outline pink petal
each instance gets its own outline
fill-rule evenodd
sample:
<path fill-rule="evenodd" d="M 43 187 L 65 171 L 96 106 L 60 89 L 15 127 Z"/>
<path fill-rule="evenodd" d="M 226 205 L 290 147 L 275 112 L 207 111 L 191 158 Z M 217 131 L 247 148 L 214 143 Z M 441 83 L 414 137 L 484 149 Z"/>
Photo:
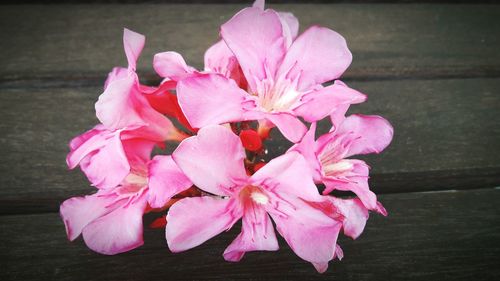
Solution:
<path fill-rule="evenodd" d="M 193 127 L 200 128 L 209 125 L 214 125 L 245 120 L 246 111 L 255 107 L 255 103 L 249 99 L 249 95 L 243 90 L 239 88 L 233 80 L 224 77 L 218 74 L 206 74 L 185 79 L 180 81 L 177 86 L 178 100 L 181 107 L 188 121 Z"/>
<path fill-rule="evenodd" d="M 122 132 L 122 144 L 128 161 L 130 165 L 133 169 L 141 169 L 145 171 L 147 170 L 147 164 L 151 158 L 151 154 L 153 149 L 156 144 L 156 142 L 145 139 L 136 138 L 128 139 L 127 131 Z"/>
<path fill-rule="evenodd" d="M 299 75 L 298 91 L 304 91 L 310 89 L 314 86 L 338 78 L 347 68 L 350 64 L 352 59 L 352 55 L 347 47 L 345 39 L 339 34 L 334 31 L 327 28 L 317 26 L 313 26 L 308 29 L 295 40 L 289 49 L 279 70 L 279 75 L 285 75 L 292 80 Z"/>
<path fill-rule="evenodd" d="M 175 81 L 178 81 L 187 77 L 191 76 L 196 70 L 192 67 L 188 66 L 183 58 L 179 53 L 170 51 L 156 54 L 153 61 L 153 66 L 156 72 L 162 77 L 171 79 Z"/>
<path fill-rule="evenodd" d="M 321 166 L 317 157 L 316 152 L 315 134 L 316 130 L 316 123 L 312 123 L 310 128 L 304 136 L 300 142 L 290 148 L 289 151 L 296 151 L 300 153 L 306 160 L 309 166 L 312 170 L 314 180 L 318 182 L 321 180 Z"/>
<path fill-rule="evenodd" d="M 145 36 L 141 34 L 132 31 L 126 28 L 124 28 L 123 42 L 126 56 L 128 62 L 129 68 L 135 71 L 136 67 L 136 62 L 139 56 L 140 55 L 145 44 Z"/>
<path fill-rule="evenodd" d="M 71 169 L 75 167 L 79 164 L 82 170 L 93 185 L 99 188 L 109 188 L 117 186 L 127 176 L 130 171 L 130 165 L 124 151 L 120 137 L 121 132 L 97 131 L 93 129 L 80 139 L 74 139 L 71 144 L 74 147 L 67 157 L 67 161 L 68 165 Z M 91 138 L 86 138 L 91 135 Z"/>
<path fill-rule="evenodd" d="M 363 203 L 365 207 L 371 210 L 377 210 L 377 202 L 376 195 L 369 189 L 368 180 L 369 167 L 363 161 L 359 160 L 347 160 L 354 164 L 354 167 L 351 173 L 352 175 L 348 177 L 348 181 L 344 180 L 340 180 L 331 178 L 324 178 L 323 180 L 326 187 L 323 194 L 327 194 L 334 190 L 351 191 L 355 193 Z"/>
<path fill-rule="evenodd" d="M 208 126 L 202 128 L 197 135 L 183 140 L 172 155 L 173 159 L 189 179 L 198 187 L 213 194 L 222 195 L 228 195 L 227 190 L 235 186 L 235 182 L 245 181 L 247 177 L 244 166 L 243 161 L 246 156 L 239 137 L 230 130 L 222 126 Z"/>
<path fill-rule="evenodd" d="M 283 136 L 292 142 L 296 143 L 300 141 L 307 131 L 307 127 L 296 117 L 291 114 L 283 112 L 278 113 L 274 113 L 266 114 L 265 118 L 275 125 L 279 129 Z"/>
<path fill-rule="evenodd" d="M 337 132 L 337 134 L 347 134 L 352 141 L 347 152 L 346 157 L 359 154 L 379 153 L 385 149 L 390 143 L 393 137 L 393 128 L 387 120 L 379 116 L 373 115 L 367 115 L 355 114 L 346 118 Z"/>
<path fill-rule="evenodd" d="M 108 76 L 104 84 L 104 91 L 110 83 L 116 80 L 122 79 L 127 77 L 129 70 L 126 68 L 118 67 L 114 67 L 110 73 L 108 73 Z"/>
<path fill-rule="evenodd" d="M 346 86 L 334 84 L 327 87 L 325 87 L 317 91 L 310 92 L 304 95 L 301 100 L 302 104 L 294 110 L 296 114 L 303 117 L 308 122 L 314 122 L 322 119 L 337 110 L 343 110 L 343 106 L 353 104 L 364 102 L 366 99 L 365 95 Z"/>
<path fill-rule="evenodd" d="M 313 181 L 310 167 L 302 155 L 295 151 L 291 151 L 283 155 L 272 160 L 262 168 L 260 169 L 251 177 L 250 182 L 256 186 L 266 185 L 274 191 L 279 194 L 283 193 L 290 194 L 308 201 L 322 201 L 323 199 Z"/>
<path fill-rule="evenodd" d="M 327 197 L 331 201 L 344 217 L 343 224 L 344 234 L 354 239 L 356 239 L 362 233 L 364 229 L 369 216 L 368 210 L 359 199 L 341 199 L 330 196 Z"/>
<path fill-rule="evenodd" d="M 229 75 L 234 67 L 238 67 L 238 64 L 236 58 L 225 42 L 222 39 L 209 48 L 205 53 L 204 58 L 205 70 L 219 73 L 229 78 Z"/>
<path fill-rule="evenodd" d="M 175 195 L 191 187 L 192 183 L 176 165 L 171 156 L 162 156 L 158 155 L 153 158 L 149 165 L 149 175 L 148 179 L 149 193 L 148 202 L 152 208 L 163 208 L 169 200 Z"/>
<path fill-rule="evenodd" d="M 293 41 L 297 36 L 298 35 L 299 25 L 298 19 L 291 13 L 287 12 L 278 12 L 278 14 L 282 23 L 283 30 L 284 34 L 284 36 L 286 39 L 286 47 L 290 47 Z"/>
<path fill-rule="evenodd" d="M 169 210 L 167 216 L 166 237 L 169 248 L 172 252 L 178 252 L 187 250 L 197 246 L 224 231 L 230 229 L 233 225 L 242 216 L 241 211 L 237 211 L 233 208 L 235 201 L 228 199 L 221 199 L 209 196 L 197 197 L 185 198 L 175 203 Z"/>
<path fill-rule="evenodd" d="M 95 194 L 83 197 L 73 197 L 63 202 L 60 207 L 60 215 L 65 225 L 68 239 L 72 241 L 78 237 L 81 233 L 83 228 L 96 219 L 114 210 L 116 207 L 111 206 L 116 197 L 114 196 L 108 196 L 100 194 Z"/>
<path fill-rule="evenodd" d="M 253 251 L 275 251 L 279 249 L 278 243 L 271 220 L 263 208 L 255 207 L 250 210 L 246 211 L 243 216 L 242 225 L 242 231 L 237 237 L 226 249 L 223 254 L 225 260 L 235 262 L 240 261 L 246 252 Z"/>
<path fill-rule="evenodd" d="M 255 0 L 252 6 L 253 7 L 260 8 L 258 9 L 264 10 L 265 6 L 265 0 Z"/>
<path fill-rule="evenodd" d="M 82 234 L 86 245 L 91 249 L 101 254 L 112 255 L 128 251 L 143 245 L 143 228 L 142 217 L 147 204 L 146 196 L 143 194 L 136 198 L 131 203 L 125 204 L 104 216 L 100 217 L 89 224 L 83 229 Z"/>
<path fill-rule="evenodd" d="M 100 95 L 99 100 L 95 103 L 96 114 L 98 118 L 107 129 L 112 130 L 123 129 L 127 127 L 143 127 L 141 130 L 143 137 L 158 141 L 163 141 L 168 137 L 168 133 L 173 127 L 172 123 L 164 116 L 152 108 L 145 97 L 141 93 L 135 73 L 129 73 L 128 77 L 110 82 L 103 94 Z"/>
<path fill-rule="evenodd" d="M 282 208 L 282 215 L 272 212 L 270 213 L 276 224 L 277 230 L 285 239 L 294 252 L 303 259 L 312 263 L 320 273 L 326 271 L 328 262 L 333 259 L 338 235 L 340 231 L 342 224 L 337 221 L 332 219 L 319 210 L 312 207 L 302 200 L 287 198 L 286 200 L 292 203 L 294 207 L 290 207 L 286 209 Z"/>
<path fill-rule="evenodd" d="M 263 10 L 256 7 L 243 9 L 227 22 L 221 26 L 221 36 L 236 56 L 251 89 L 254 93 L 257 90 L 256 83 L 266 78 L 266 68 L 271 75 L 275 74 L 282 60 L 286 50 L 285 41 L 281 21 L 277 13 L 272 10 Z"/>

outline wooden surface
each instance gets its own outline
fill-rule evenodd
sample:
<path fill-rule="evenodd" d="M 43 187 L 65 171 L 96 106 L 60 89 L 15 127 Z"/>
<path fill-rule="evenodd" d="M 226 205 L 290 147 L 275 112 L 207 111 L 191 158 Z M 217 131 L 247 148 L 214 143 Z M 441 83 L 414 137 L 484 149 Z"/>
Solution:
<path fill-rule="evenodd" d="M 145 34 L 148 42 L 138 65 L 143 82 L 152 83 L 160 80 L 152 71 L 151 62 L 154 53 L 169 50 L 180 51 L 191 65 L 201 66 L 203 51 L 217 39 L 218 26 L 244 5 L 204 4 L 178 5 L 53 5 L 3 6 L 0 10 L 0 31 L 4 39 L 0 45 L 0 202 L 0 280 L 117 280 L 280 279 L 393 280 L 500 280 L 500 233 L 499 224 L 500 172 L 500 5 L 404 4 L 299 4 L 273 5 L 276 9 L 293 11 L 301 21 L 302 28 L 315 23 L 332 28 L 345 35 L 355 60 L 343 79 L 369 96 L 368 102 L 352 108 L 351 112 L 383 115 L 395 126 L 393 144 L 382 154 L 363 157 L 372 167 L 370 184 L 390 213 L 387 219 L 373 214 L 365 232 L 358 240 L 341 239 L 346 259 L 332 263 L 326 274 L 320 275 L 308 264 L 302 261 L 280 240 L 281 250 L 276 253 L 250 253 L 238 264 L 225 263 L 220 255 L 237 233 L 238 227 L 187 253 L 172 255 L 166 247 L 162 230 L 146 229 L 144 246 L 128 253 L 112 257 L 98 255 L 87 249 L 81 240 L 74 243 L 67 242 L 63 225 L 57 213 L 59 203 L 69 197 L 91 193 L 92 189 L 80 171 L 68 171 L 65 162 L 68 140 L 97 123 L 93 107 L 108 71 L 114 66 L 126 64 L 121 45 L 121 33 L 124 26 Z M 274 134 L 271 157 L 286 150 L 290 144 Z M 155 216 L 147 215 L 144 222 L 150 222 Z M 323 124 L 321 130 L 329 129 Z"/>

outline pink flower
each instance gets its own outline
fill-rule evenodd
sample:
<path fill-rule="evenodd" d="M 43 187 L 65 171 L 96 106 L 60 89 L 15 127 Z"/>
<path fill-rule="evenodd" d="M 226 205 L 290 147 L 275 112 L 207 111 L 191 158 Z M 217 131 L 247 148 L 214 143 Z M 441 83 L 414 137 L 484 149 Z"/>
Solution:
<path fill-rule="evenodd" d="M 123 41 L 126 55 L 129 65 L 127 69 L 123 68 L 115 68 L 108 76 L 105 86 L 104 92 L 99 98 L 95 105 L 96 113 L 97 117 L 106 128 L 111 131 L 134 127 L 145 138 L 156 141 L 165 141 L 175 129 L 170 120 L 154 109 L 149 103 L 146 97 L 143 93 L 136 72 L 136 61 L 142 50 L 146 39 L 143 35 L 124 29 Z"/>
<path fill-rule="evenodd" d="M 143 232 L 142 217 L 149 207 L 156 208 L 161 208 L 169 201 L 172 196 L 189 188 L 192 184 L 179 169 L 170 156 L 156 156 L 149 162 L 144 158 L 129 159 L 133 166 L 132 170 L 116 188 L 101 189 L 95 194 L 83 197 L 73 197 L 62 203 L 60 207 L 60 214 L 65 224 L 68 237 L 71 241 L 76 239 L 81 233 L 87 246 L 93 250 L 102 254 L 112 255 L 133 249 L 143 244 Z M 136 151 L 150 152 L 150 147 L 139 142 L 132 145 Z"/>
<path fill-rule="evenodd" d="M 326 197 L 320 195 L 313 181 L 308 164 L 299 153 L 290 152 L 271 161 L 251 176 L 246 175 L 244 164 L 245 152 L 239 138 L 228 129 L 221 126 L 208 126 L 201 129 L 198 134 L 183 141 L 172 155 L 174 160 L 189 179 L 199 188 L 214 195 L 181 199 L 170 208 L 167 217 L 166 237 L 169 248 L 174 252 L 184 251 L 199 245 L 234 225 L 242 217 L 242 231 L 224 252 L 224 258 L 229 261 L 239 261 L 246 252 L 259 250 L 274 251 L 278 249 L 278 244 L 270 217 L 275 221 L 278 230 L 296 254 L 305 260 L 310 262 L 321 272 L 325 271 L 329 261 L 335 257 L 337 237 L 342 225 L 338 214 L 324 206 L 320 208 L 316 205 L 332 205 Z"/>
<path fill-rule="evenodd" d="M 315 135 L 316 123 L 312 124 L 310 129 L 301 142 L 290 149 L 290 152 L 300 152 L 307 160 L 312 168 L 315 182 L 325 184 L 326 188 L 322 194 L 327 194 L 334 190 L 350 191 L 354 192 L 368 209 L 377 211 L 383 214 L 386 213 L 381 204 L 377 202 L 376 195 L 368 188 L 369 168 L 365 161 L 353 159 L 346 159 L 351 156 L 359 154 L 378 153 L 385 149 L 391 141 L 393 136 L 393 129 L 388 121 L 379 116 L 355 115 L 344 118 L 344 114 L 347 109 L 347 106 L 332 116 L 333 125 L 332 130 L 315 141 Z"/>
<path fill-rule="evenodd" d="M 181 135 L 167 118 L 153 108 L 143 93 L 155 94 L 155 90 L 140 85 L 135 70 L 135 62 L 141 51 L 144 44 L 143 36 L 125 29 L 124 36 L 125 51 L 129 62 L 129 69 L 115 68 L 109 75 L 105 85 L 105 90 L 96 104 L 97 116 L 102 123 L 85 133 L 73 139 L 70 143 L 70 152 L 67 157 L 68 166 L 72 169 L 79 165 L 92 184 L 100 190 L 95 194 L 83 197 L 75 197 L 65 201 L 60 207 L 60 214 L 64 221 L 69 239 L 74 240 L 82 233 L 88 247 L 99 253 L 112 254 L 124 252 L 142 245 L 142 215 L 149 207 L 162 208 L 172 196 L 190 187 L 191 183 L 178 168 L 170 156 L 157 156 L 150 161 L 150 156 L 154 146 L 168 139 L 179 139 Z"/>
<path fill-rule="evenodd" d="M 241 89 L 237 82 L 221 74 L 207 73 L 183 77 L 177 76 L 180 80 L 177 86 L 178 97 L 181 108 L 192 126 L 198 128 L 209 125 L 250 120 L 264 120 L 277 126 L 286 138 L 294 142 L 300 141 L 307 129 L 297 117 L 303 117 L 306 121 L 311 122 L 324 118 L 341 105 L 359 103 L 365 101 L 365 96 L 339 82 L 323 88 L 322 83 L 338 78 L 345 70 L 351 62 L 351 55 L 343 37 L 330 29 L 314 26 L 292 41 L 293 33 L 284 30 L 283 17 L 273 10 L 263 10 L 257 6 L 242 10 L 221 27 L 221 36 L 238 61 L 248 85 L 248 89 Z M 175 65 L 174 59 L 163 67 Z M 177 65 L 183 65 L 178 60 Z"/>

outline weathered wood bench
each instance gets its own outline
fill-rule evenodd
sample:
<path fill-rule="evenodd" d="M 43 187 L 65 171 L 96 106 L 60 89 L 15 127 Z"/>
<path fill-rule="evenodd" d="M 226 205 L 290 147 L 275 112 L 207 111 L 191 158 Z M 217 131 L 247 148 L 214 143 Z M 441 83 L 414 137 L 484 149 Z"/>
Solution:
<path fill-rule="evenodd" d="M 368 94 L 369 98 L 365 104 L 353 107 L 352 112 L 383 115 L 395 126 L 395 135 L 392 145 L 382 154 L 363 158 L 372 165 L 371 185 L 389 212 L 389 217 L 372 216 L 363 235 L 356 242 L 346 238 L 339 240 L 346 254 L 344 261 L 335 261 L 324 275 L 317 274 L 311 265 L 297 258 L 283 240 L 280 251 L 249 253 L 239 264 L 225 263 L 220 253 L 237 234 L 238 227 L 188 252 L 177 254 L 168 252 L 162 229 L 145 229 L 145 246 L 127 253 L 111 257 L 97 254 L 86 248 L 81 239 L 73 243 L 66 241 L 64 226 L 57 213 L 60 202 L 67 198 L 92 192 L 87 181 L 79 171 L 68 171 L 65 162 L 68 141 L 97 122 L 93 107 L 107 73 L 114 65 L 127 65 L 121 47 L 121 33 L 124 26 L 145 34 L 147 38 L 146 48 L 139 61 L 138 72 L 145 82 L 158 82 L 150 64 L 154 53 L 169 50 L 181 52 L 190 64 L 200 67 L 204 50 L 216 41 L 218 26 L 246 4 L 190 5 L 54 5 L 2 6 L 0 10 L 0 29 L 3 39 L 0 45 L 0 193 L 0 280 L 122 280 L 261 279 L 412 280 L 500 280 L 500 116 L 500 5 L 406 4 L 312 4 L 270 5 L 276 9 L 293 11 L 300 20 L 302 28 L 317 23 L 334 29 L 345 36 L 355 60 L 343 79 L 350 85 Z M 281 143 L 274 148 L 283 151 L 287 144 Z M 145 225 L 154 218 L 146 215 Z"/>

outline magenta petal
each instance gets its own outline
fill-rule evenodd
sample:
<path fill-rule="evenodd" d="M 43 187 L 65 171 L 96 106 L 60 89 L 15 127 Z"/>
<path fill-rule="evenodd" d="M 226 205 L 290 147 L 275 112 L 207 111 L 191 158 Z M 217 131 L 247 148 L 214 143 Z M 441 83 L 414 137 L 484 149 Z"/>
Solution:
<path fill-rule="evenodd" d="M 156 54 L 153 61 L 153 66 L 156 72 L 162 77 L 171 79 L 175 81 L 178 81 L 189 76 L 196 71 L 193 67 L 188 66 L 183 58 L 179 53 L 170 51 Z"/>
<path fill-rule="evenodd" d="M 225 199 L 221 199 L 209 196 L 185 198 L 172 205 L 167 215 L 166 237 L 169 249 L 173 252 L 178 252 L 187 250 L 197 246 L 224 231 L 230 229 L 235 222 L 240 218 L 242 214 L 232 207 L 236 204 L 233 200 Z"/>
<path fill-rule="evenodd" d="M 343 224 L 343 229 L 345 235 L 355 239 L 362 233 L 364 229 L 369 216 L 368 210 L 359 199 L 341 199 L 330 196 L 328 196 L 329 200 L 331 201 L 344 217 Z"/>
<path fill-rule="evenodd" d="M 312 179 L 311 169 L 305 159 L 298 152 L 292 151 L 272 160 L 253 175 L 250 180 L 253 185 L 259 186 L 264 183 L 266 185 L 272 187 L 273 192 L 290 194 L 308 201 L 322 201 L 323 199 Z"/>
<path fill-rule="evenodd" d="M 256 92 L 256 82 L 266 78 L 266 68 L 271 75 L 275 74 L 282 60 L 286 50 L 285 41 L 281 21 L 277 13 L 272 10 L 265 10 L 255 7 L 243 9 L 227 22 L 221 26 L 221 36 L 236 56 L 246 78 L 252 91 Z"/>
<path fill-rule="evenodd" d="M 241 121 L 245 119 L 246 110 L 244 106 L 248 95 L 245 91 L 239 88 L 234 81 L 218 74 L 205 74 L 198 76 L 185 79 L 180 81 L 177 86 L 177 90 L 179 103 L 188 121 L 193 127 L 200 128 L 209 125 L 216 125 L 230 122 Z"/>
<path fill-rule="evenodd" d="M 136 62 L 139 56 L 140 55 L 145 44 L 145 36 L 141 34 L 132 31 L 126 28 L 124 28 L 123 42 L 126 56 L 128 61 L 129 68 L 133 69 L 135 72 L 136 66 Z"/>
<path fill-rule="evenodd" d="M 327 87 L 325 87 L 317 91 L 310 92 L 304 95 L 301 100 L 302 105 L 293 110 L 296 114 L 303 117 L 308 122 L 314 122 L 322 119 L 331 114 L 336 110 L 343 110 L 342 106 L 364 102 L 367 97 L 363 94 L 346 86 L 334 84 Z"/>
<path fill-rule="evenodd" d="M 379 116 L 373 115 L 367 115 L 355 114 L 346 118 L 337 132 L 337 134 L 347 134 L 352 141 L 348 149 L 348 151 L 345 157 L 348 157 L 352 155 L 374 153 L 379 153 L 385 149 L 390 143 L 393 137 L 393 128 L 387 120 Z"/>
<path fill-rule="evenodd" d="M 279 70 L 279 75 L 285 75 L 292 80 L 299 76 L 298 90 L 303 91 L 307 90 L 316 85 L 338 78 L 347 68 L 351 64 L 352 57 L 345 40 L 342 36 L 334 31 L 327 28 L 316 26 L 312 26 L 299 36 L 293 43 L 289 49 Z"/>
<path fill-rule="evenodd" d="M 98 194 L 81 197 L 73 197 L 63 202 L 60 207 L 60 214 L 66 228 L 68 239 L 72 241 L 78 237 L 81 233 L 83 228 L 96 219 L 114 210 L 115 209 L 111 206 L 116 197 Z"/>
<path fill-rule="evenodd" d="M 89 248 L 101 254 L 112 255 L 128 251 L 143 245 L 143 228 L 142 217 L 147 204 L 145 194 L 141 194 L 139 198 L 135 198 L 131 203 L 126 203 L 108 214 L 95 220 L 84 228 L 82 232 L 83 237 L 86 244 Z"/>
<path fill-rule="evenodd" d="M 272 123 L 279 129 L 283 136 L 292 142 L 296 143 L 300 141 L 307 131 L 307 127 L 295 116 L 291 114 L 283 112 L 279 112 L 281 113 L 276 113 L 266 114 L 265 118 Z"/>
<path fill-rule="evenodd" d="M 198 131 L 198 135 L 188 138 L 181 142 L 172 155 L 173 159 L 189 179 L 198 187 L 213 194 L 222 195 L 227 195 L 229 189 L 235 186 L 235 182 L 245 181 L 247 177 L 243 161 L 246 156 L 239 137 L 229 129 L 222 126 L 207 126 Z"/>
<path fill-rule="evenodd" d="M 282 215 L 271 212 L 271 215 L 276 224 L 277 229 L 287 242 L 292 249 L 298 256 L 307 261 L 312 262 L 320 273 L 326 270 L 328 262 L 333 259 L 338 235 L 340 231 L 342 224 L 332 219 L 319 210 L 310 206 L 303 200 L 287 198 L 287 201 L 292 203 L 295 206 L 286 210 L 280 210 L 285 214 Z"/>
<path fill-rule="evenodd" d="M 223 254 L 226 261 L 236 262 L 241 260 L 245 252 L 254 251 L 275 251 L 279 249 L 278 243 L 271 220 L 266 212 L 264 208 L 254 207 L 250 212 L 243 215 L 242 226 L 242 231 L 237 237 L 226 249 Z"/>
<path fill-rule="evenodd" d="M 164 156 L 158 155 L 153 158 L 148 167 L 149 175 L 148 179 L 149 193 L 148 202 L 152 208 L 163 208 L 169 200 L 175 195 L 187 189 L 192 186 L 191 182 L 178 167 L 171 156 Z"/>

